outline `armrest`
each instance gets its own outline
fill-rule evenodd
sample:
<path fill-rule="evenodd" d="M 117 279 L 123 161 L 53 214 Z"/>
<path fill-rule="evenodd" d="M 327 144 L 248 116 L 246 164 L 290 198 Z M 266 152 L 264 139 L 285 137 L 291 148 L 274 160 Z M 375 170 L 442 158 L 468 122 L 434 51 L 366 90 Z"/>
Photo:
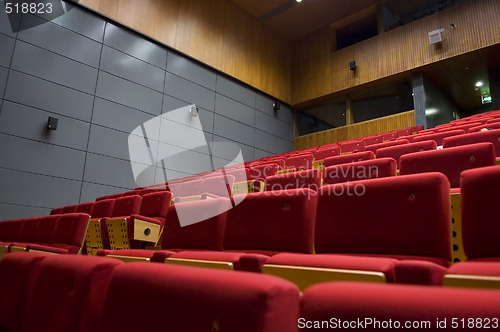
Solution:
<path fill-rule="evenodd" d="M 447 268 L 431 262 L 411 260 L 406 260 L 404 261 L 399 261 L 394 268 L 395 278 L 396 283 L 401 284 L 433 285 L 442 285 L 442 280 L 447 271 Z"/>
<path fill-rule="evenodd" d="M 245 254 L 239 258 L 239 267 L 241 271 L 245 271 L 252 272 L 262 273 L 262 267 L 267 261 L 270 257 L 265 255 L 257 254 Z"/>
<path fill-rule="evenodd" d="M 58 248 L 48 245 L 36 244 L 28 244 L 26 247 L 27 251 L 44 252 L 55 254 L 68 254 L 68 249 Z"/>

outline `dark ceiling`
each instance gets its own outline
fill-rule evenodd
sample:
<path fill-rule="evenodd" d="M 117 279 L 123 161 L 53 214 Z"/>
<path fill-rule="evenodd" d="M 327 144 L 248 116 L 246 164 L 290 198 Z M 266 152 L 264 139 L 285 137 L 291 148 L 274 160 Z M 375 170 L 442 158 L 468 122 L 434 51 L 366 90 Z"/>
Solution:
<path fill-rule="evenodd" d="M 232 0 L 232 1 L 288 40 L 294 40 L 326 26 L 331 25 L 342 27 L 377 13 L 377 6 L 384 4 L 396 17 L 415 17 L 426 11 L 439 10 L 444 7 L 468 0 L 304 0 L 299 3 L 295 0 Z M 500 50 L 498 46 L 485 49 L 463 55 L 420 68 L 440 89 L 446 93 L 459 109 L 466 111 L 482 108 L 481 94 L 489 90 L 487 66 L 500 65 Z M 484 82 L 483 87 L 476 89 L 475 83 L 480 80 Z"/>

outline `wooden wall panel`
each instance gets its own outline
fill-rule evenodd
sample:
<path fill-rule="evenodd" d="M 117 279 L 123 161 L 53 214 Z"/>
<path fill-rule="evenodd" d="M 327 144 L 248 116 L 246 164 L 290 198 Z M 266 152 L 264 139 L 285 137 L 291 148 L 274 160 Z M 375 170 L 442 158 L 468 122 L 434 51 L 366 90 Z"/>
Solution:
<path fill-rule="evenodd" d="M 285 102 L 290 103 L 291 77 L 290 63 L 291 59 L 290 44 L 272 30 L 229 0 L 142 0 L 138 1 L 124 0 L 80 0 L 79 3 L 179 51 Z"/>
<path fill-rule="evenodd" d="M 336 128 L 307 135 L 295 137 L 294 144 L 294 149 L 298 150 L 330 143 L 353 139 L 388 132 L 395 130 L 404 129 L 415 126 L 415 115 L 413 110 L 406 112 L 400 113 L 393 115 L 376 119 L 345 126 Z"/>
<path fill-rule="evenodd" d="M 474 0 L 419 20 L 343 49 L 334 52 L 335 33 L 332 28 L 315 32 L 293 43 L 294 53 L 292 83 L 292 105 L 299 108 L 309 101 L 338 94 L 345 90 L 393 75 L 403 73 L 445 59 L 500 43 L 500 25 L 498 21 L 500 14 L 500 0 Z M 429 45 L 428 32 L 444 27 L 443 40 L 442 45 Z M 349 63 L 352 59 L 356 61 L 357 71 L 349 71 Z M 457 29 L 449 27 L 453 23 Z"/>

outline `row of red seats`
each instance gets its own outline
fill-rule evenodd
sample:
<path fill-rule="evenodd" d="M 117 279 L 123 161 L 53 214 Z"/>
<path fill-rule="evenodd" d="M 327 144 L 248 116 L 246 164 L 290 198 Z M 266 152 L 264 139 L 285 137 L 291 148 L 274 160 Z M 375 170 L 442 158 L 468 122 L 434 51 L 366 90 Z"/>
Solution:
<path fill-rule="evenodd" d="M 441 172 L 448 178 L 452 188 L 458 188 L 461 171 L 469 169 L 495 165 L 496 154 L 493 144 L 486 142 L 448 148 L 440 150 L 435 150 L 436 143 L 432 141 L 424 141 L 420 143 L 411 143 L 389 147 L 377 150 L 377 159 L 372 151 L 366 151 L 340 156 L 325 158 L 324 163 L 324 169 L 323 173 L 315 169 L 288 173 L 265 178 L 265 186 L 266 190 L 307 187 L 316 190 L 323 184 L 328 184 L 382 177 L 395 176 L 399 165 L 399 174 L 404 175 L 431 172 Z"/>
<path fill-rule="evenodd" d="M 443 175 L 438 173 L 429 173 L 420 175 L 401 176 L 322 186 L 317 193 L 309 189 L 295 189 L 263 192 L 248 194 L 236 207 L 225 209 L 231 202 L 223 198 L 180 203 L 169 206 L 163 234 L 162 251 L 121 250 L 111 253 L 119 256 L 136 255 L 158 261 L 169 259 L 186 259 L 230 262 L 235 269 L 260 272 L 264 264 L 289 265 L 290 254 L 302 262 L 323 264 L 327 260 L 330 268 L 364 270 L 379 269 L 388 281 L 397 280 L 395 267 L 407 260 L 426 262 L 441 272 L 451 264 L 451 236 L 449 206 L 449 182 Z M 183 228 L 176 212 L 182 206 L 193 213 L 197 211 L 226 211 L 198 223 Z M 434 283 L 434 280 L 422 280 L 421 283 Z"/>
<path fill-rule="evenodd" d="M 89 215 L 85 213 L 67 213 L 69 214 L 47 216 L 14 220 L 7 220 L 0 223 L 0 253 L 4 254 L 13 250 L 22 251 L 44 251 L 61 254 L 77 254 L 81 253 L 89 219 Z"/>
<path fill-rule="evenodd" d="M 143 330 L 195 331 L 292 332 L 314 329 L 324 331 L 334 328 L 425 328 L 451 330 L 458 328 L 498 328 L 500 311 L 500 292 L 464 289 L 343 282 L 323 283 L 308 288 L 301 294 L 296 286 L 279 278 L 251 273 L 210 270 L 161 264 L 134 263 L 128 264 L 109 258 L 81 256 L 56 256 L 32 253 L 11 253 L 0 262 L 0 327 L 2 331 L 19 332 L 37 331 L 42 332 L 123 332 Z"/>
<path fill-rule="evenodd" d="M 137 256 L 160 262 L 171 259 L 182 259 L 227 262 L 235 269 L 258 272 L 271 265 L 300 266 L 334 269 L 382 272 L 386 282 L 440 284 L 451 263 L 451 241 L 450 192 L 448 179 L 440 173 L 425 173 L 421 174 L 359 181 L 322 186 L 317 193 L 309 189 L 294 189 L 262 192 L 250 194 L 238 205 L 228 210 L 231 201 L 223 198 L 180 203 L 169 206 L 161 245 L 163 250 L 152 251 L 142 250 L 123 250 L 100 253 L 121 256 Z M 463 185 L 462 192 L 464 249 L 469 259 L 483 259 L 489 255 L 498 260 L 500 252 L 492 249 L 499 233 L 491 217 L 486 221 L 479 220 L 475 214 L 485 210 L 478 192 L 486 192 L 495 197 L 494 184 L 477 191 Z M 483 185 L 500 182 L 500 166 L 493 166 L 468 170 L 462 173 L 462 183 L 477 183 L 479 178 L 489 178 Z M 181 206 L 195 214 L 210 211 L 225 211 L 199 223 L 183 227 L 176 212 Z"/>

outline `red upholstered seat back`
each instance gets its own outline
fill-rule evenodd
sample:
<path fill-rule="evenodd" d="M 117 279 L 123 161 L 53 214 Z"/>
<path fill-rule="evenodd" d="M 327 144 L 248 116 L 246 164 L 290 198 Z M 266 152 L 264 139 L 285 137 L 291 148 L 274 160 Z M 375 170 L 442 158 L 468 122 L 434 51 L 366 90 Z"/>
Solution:
<path fill-rule="evenodd" d="M 141 190 L 130 190 L 132 191 L 128 191 L 121 194 L 123 195 L 121 197 L 136 195 L 140 195 L 139 191 Z"/>
<path fill-rule="evenodd" d="M 93 208 L 92 215 L 91 213 L 92 218 L 99 218 L 108 217 L 112 216 L 112 214 L 114 206 L 116 200 L 114 199 L 105 199 L 107 200 L 96 201 L 96 202 Z"/>
<path fill-rule="evenodd" d="M 11 241 L 11 231 L 12 227 L 11 225 L 13 221 L 11 220 L 6 220 L 1 222 L 0 223 L 0 241 Z"/>
<path fill-rule="evenodd" d="M 270 158 L 265 160 L 265 163 L 274 163 L 278 164 L 278 169 L 280 170 L 284 169 L 285 165 L 285 155 L 280 156 L 282 157 L 276 157 L 278 156 L 272 157 Z"/>
<path fill-rule="evenodd" d="M 424 126 L 422 125 L 418 126 L 416 126 L 411 128 L 412 134 L 414 134 L 418 133 L 423 130 L 424 130 Z"/>
<path fill-rule="evenodd" d="M 203 193 L 204 183 L 204 179 L 197 178 L 189 181 L 179 183 L 175 186 L 171 188 L 172 190 L 172 195 L 175 197 L 185 197 L 199 195 Z"/>
<path fill-rule="evenodd" d="M 383 142 L 383 137 L 379 135 L 375 136 L 371 136 L 362 138 L 362 139 L 365 143 L 365 147 L 366 146 L 374 144 L 378 144 Z"/>
<path fill-rule="evenodd" d="M 162 249 L 192 249 L 223 250 L 222 244 L 227 211 L 230 205 L 229 199 L 223 198 L 211 199 L 179 203 L 170 206 L 167 213 L 162 239 Z M 190 225 L 182 226 L 180 218 L 184 218 L 198 220 L 202 220 L 205 215 L 205 220 Z"/>
<path fill-rule="evenodd" d="M 290 189 L 279 191 L 270 191 L 248 194 L 242 202 L 228 212 L 223 245 L 225 250 L 262 250 L 313 253 L 313 237 L 317 195 L 315 191 L 308 189 Z M 234 200 L 239 200 L 237 195 Z"/>
<path fill-rule="evenodd" d="M 137 214 L 139 211 L 141 203 L 141 196 L 137 195 L 128 196 L 117 198 L 113 208 L 112 217 L 125 216 L 129 216 L 133 214 Z"/>
<path fill-rule="evenodd" d="M 337 143 L 341 149 L 341 153 L 345 153 L 357 151 L 363 151 L 365 146 L 365 142 L 361 140 L 354 140 L 350 141 L 345 141 L 339 142 Z"/>
<path fill-rule="evenodd" d="M 158 217 L 165 218 L 167 213 L 168 208 L 170 204 L 172 196 L 170 192 L 166 191 L 162 191 L 160 192 L 156 192 L 145 194 L 142 198 L 139 214 L 143 216 L 150 217 Z"/>
<path fill-rule="evenodd" d="M 57 208 L 53 208 L 50 213 L 51 215 L 60 214 L 62 213 L 63 209 L 63 207 L 59 207 Z"/>
<path fill-rule="evenodd" d="M 326 167 L 324 173 L 324 180 L 323 184 L 331 184 L 350 181 L 353 181 L 392 176 L 396 176 L 396 160 L 392 158 L 381 158 L 375 159 L 346 164 L 342 164 Z"/>
<path fill-rule="evenodd" d="M 403 155 L 400 159 L 400 175 L 430 172 L 440 172 L 447 176 L 452 188 L 456 188 L 460 187 L 460 173 L 464 170 L 481 167 L 490 166 L 495 164 L 495 153 L 493 143 L 479 143 L 438 150 L 426 151 L 407 154 Z"/>
<path fill-rule="evenodd" d="M 371 151 L 374 153 L 376 153 L 377 149 L 386 148 L 386 147 L 402 145 L 410 143 L 409 142 L 409 141 L 405 139 L 400 139 L 398 140 L 394 140 L 392 141 L 375 144 L 365 146 L 365 151 Z"/>
<path fill-rule="evenodd" d="M 376 154 L 376 158 L 382 158 L 389 157 L 394 158 L 397 162 L 397 166 L 399 169 L 399 161 L 401 156 L 405 154 L 410 153 L 431 150 L 435 150 L 437 147 L 436 142 L 432 140 L 428 141 L 424 141 L 388 147 L 377 149 Z"/>
<path fill-rule="evenodd" d="M 41 217 L 38 224 L 35 240 L 34 242 L 48 244 L 53 243 L 54 234 L 57 221 L 61 215 L 51 215 L 49 216 Z"/>
<path fill-rule="evenodd" d="M 479 132 L 480 130 L 484 128 L 491 129 L 499 129 L 500 127 L 500 119 L 499 122 L 488 123 L 486 124 L 476 126 L 469 129 L 469 133 Z"/>
<path fill-rule="evenodd" d="M 33 218 L 28 218 L 23 220 L 22 223 L 22 227 L 20 233 L 21 238 L 19 240 L 22 242 L 28 243 L 35 242 L 37 234 L 38 224 L 41 218 L 37 217 Z"/>
<path fill-rule="evenodd" d="M 87 227 L 89 220 L 89 215 L 82 213 L 73 213 L 71 214 L 66 214 L 62 215 L 57 221 L 55 227 L 52 243 L 61 244 L 65 244 L 78 247 L 82 246 L 85 238 Z"/>
<path fill-rule="evenodd" d="M 198 268 L 165 264 L 137 263 L 131 263 L 118 267 L 114 270 L 103 314 L 103 321 L 101 327 L 97 332 L 146 331 L 184 331 L 188 332 L 209 331 L 266 332 L 287 331 L 296 331 L 300 299 L 297 287 L 283 279 L 261 274 Z"/>
<path fill-rule="evenodd" d="M 286 168 L 290 168 L 298 170 L 302 170 L 309 169 L 312 167 L 312 162 L 313 164 L 314 157 L 312 153 L 308 153 L 306 154 L 302 154 L 290 157 L 285 160 L 285 164 Z"/>
<path fill-rule="evenodd" d="M 465 252 L 469 259 L 489 257 L 500 257 L 500 226 L 499 222 L 500 216 L 500 212 L 497 207 L 500 196 L 500 166 L 494 166 L 464 171 L 461 175 L 461 184 L 462 216 L 463 243 Z"/>
<path fill-rule="evenodd" d="M 416 135 L 413 140 L 413 142 L 418 142 L 426 140 L 434 140 L 438 146 L 444 145 L 443 144 L 443 140 L 446 136 L 447 137 L 464 134 L 464 130 L 460 129 L 456 130 L 452 130 L 439 133 L 421 134 Z"/>
<path fill-rule="evenodd" d="M 471 326 L 475 326 L 475 318 L 500 317 L 500 292 L 496 290 L 490 290 L 432 287 L 367 283 L 342 282 L 315 284 L 304 291 L 301 303 L 300 317 L 305 321 L 330 321 L 333 315 L 337 324 L 344 322 L 370 322 L 362 326 L 352 326 L 361 329 L 376 329 L 381 330 L 388 329 L 404 329 L 406 324 L 414 324 L 415 329 L 446 330 L 453 330 L 452 326 L 462 327 L 462 318 L 467 329 L 468 317 L 473 317 Z M 342 324 L 336 328 L 343 328 Z M 438 328 L 438 322 L 442 325 Z"/>
<path fill-rule="evenodd" d="M 391 132 L 385 133 L 380 134 L 384 142 L 389 141 L 395 140 L 398 136 L 396 131 Z"/>
<path fill-rule="evenodd" d="M 350 154 L 331 157 L 325 159 L 324 162 L 324 167 L 346 163 L 350 163 L 360 161 L 366 160 L 373 159 L 375 158 L 375 154 L 371 151 L 364 151 L 362 152 L 361 152 Z"/>
<path fill-rule="evenodd" d="M 6 241 L 20 241 L 21 239 L 21 232 L 23 221 L 22 219 L 18 220 L 10 220 L 2 222 L 3 223 L 3 228 L 2 230 L 6 233 L 2 234 L 2 238 L 4 236 Z"/>
<path fill-rule="evenodd" d="M 29 300 L 26 306 L 24 318 L 22 324 L 22 332 L 36 331 L 41 332 L 82 332 L 97 331 L 101 316 L 104 301 L 108 288 L 111 271 L 117 266 L 124 263 L 120 261 L 102 257 L 73 255 L 51 255 L 44 259 L 39 269 L 38 274 L 33 286 L 29 291 Z"/>
<path fill-rule="evenodd" d="M 322 186 L 318 194 L 318 202 L 315 239 L 316 253 L 338 253 L 425 256 L 451 260 L 451 239 L 449 197 L 449 186 L 447 178 L 437 172 L 407 176 L 398 176 Z"/>
<path fill-rule="evenodd" d="M 238 182 L 249 181 L 248 177 L 249 179 L 250 168 L 246 168 L 240 167 L 235 169 L 229 170 L 226 173 L 226 174 L 234 176 L 235 180 L 235 182 Z"/>
<path fill-rule="evenodd" d="M 441 128 L 437 130 L 438 134 L 440 132 L 446 132 L 452 130 L 457 130 L 461 129 L 464 130 L 465 133 L 468 133 L 470 128 L 480 125 L 484 124 L 481 122 L 474 121 L 466 124 L 454 126 L 452 126 L 445 128 Z"/>
<path fill-rule="evenodd" d="M 235 177 L 233 175 L 229 175 L 225 174 L 227 175 L 212 176 L 205 178 L 202 192 L 205 193 L 223 197 L 230 197 L 232 189 L 235 181 Z"/>
<path fill-rule="evenodd" d="M 266 180 L 265 190 L 278 190 L 289 189 L 308 188 L 317 191 L 321 184 L 321 172 L 316 169 L 308 169 L 310 170 L 297 171 L 269 177 Z"/>
<path fill-rule="evenodd" d="M 251 179 L 265 179 L 268 177 L 276 175 L 276 174 L 279 169 L 279 165 L 276 163 L 266 163 L 268 164 L 257 165 L 259 166 L 254 166 L 250 168 L 249 177 Z"/>
<path fill-rule="evenodd" d="M 332 146 L 328 147 L 322 148 L 321 147 L 317 150 L 313 152 L 314 158 L 316 160 L 323 160 L 326 158 L 340 155 L 340 147 L 336 146 Z"/>
<path fill-rule="evenodd" d="M 103 200 L 110 199 L 115 199 L 123 196 L 123 193 L 118 193 L 114 194 L 103 196 L 96 198 L 96 202 Z"/>
<path fill-rule="evenodd" d="M 62 208 L 62 212 L 60 213 L 64 214 L 69 213 L 74 213 L 76 211 L 77 205 L 68 205 L 70 206 L 66 206 Z"/>
<path fill-rule="evenodd" d="M 450 137 L 443 139 L 443 146 L 444 148 L 460 146 L 470 144 L 485 142 L 491 142 L 495 146 L 495 150 L 496 156 L 500 156 L 500 129 L 496 129 L 483 132 L 479 132 Z"/>
<path fill-rule="evenodd" d="M 20 326 L 23 319 L 24 309 L 28 302 L 33 282 L 36 280 L 38 269 L 42 260 L 49 255 L 38 253 L 16 252 L 18 253 L 10 253 L 5 255 L 0 262 L 0 330 L 5 331 L 20 331 Z"/>
<path fill-rule="evenodd" d="M 86 202 L 88 203 L 84 203 L 77 205 L 77 207 L 75 211 L 77 213 L 85 213 L 91 215 L 92 215 L 92 211 L 95 204 L 95 202 Z"/>
<path fill-rule="evenodd" d="M 411 128 L 407 128 L 407 129 L 398 130 L 397 132 L 397 136 L 400 137 L 410 135 L 412 135 L 412 130 Z"/>

